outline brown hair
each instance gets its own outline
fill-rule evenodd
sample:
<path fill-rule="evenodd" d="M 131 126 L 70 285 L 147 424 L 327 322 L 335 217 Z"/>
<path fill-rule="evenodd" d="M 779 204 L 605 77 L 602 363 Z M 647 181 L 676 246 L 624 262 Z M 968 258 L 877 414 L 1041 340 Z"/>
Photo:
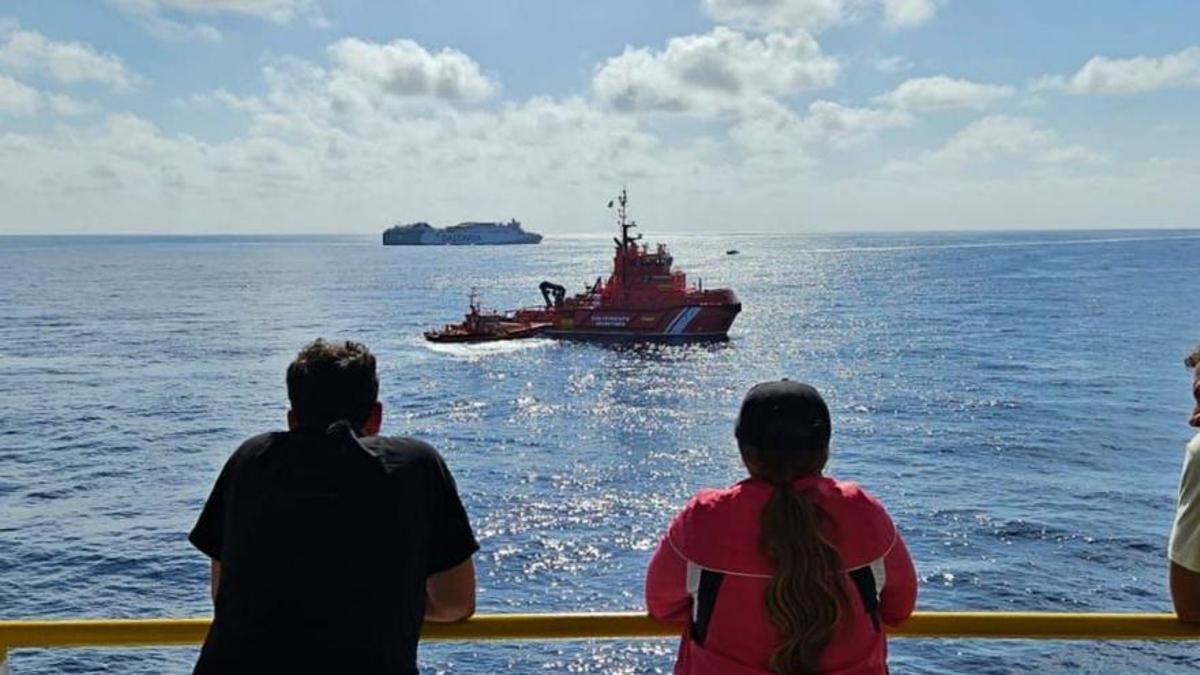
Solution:
<path fill-rule="evenodd" d="M 1194 369 L 1200 366 L 1200 344 L 1193 347 L 1191 352 L 1185 359 L 1185 366 L 1190 369 Z"/>
<path fill-rule="evenodd" d="M 736 435 L 743 460 L 753 476 L 771 482 L 775 489 L 762 514 L 760 547 L 776 567 L 764 599 L 769 618 L 781 635 L 781 642 L 770 658 L 770 668 L 777 673 L 818 673 L 821 654 L 833 636 L 847 602 L 842 576 L 842 563 L 837 549 L 821 534 L 822 512 L 790 484 L 797 477 L 820 474 L 828 459 L 831 430 L 828 409 L 816 390 L 806 385 L 784 381 L 756 386 L 747 396 L 739 416 Z"/>
<path fill-rule="evenodd" d="M 378 395 L 378 383 L 375 358 L 366 346 L 355 341 L 332 342 L 319 338 L 303 348 L 288 367 L 286 379 L 289 399 L 295 416 L 300 426 L 322 428 L 339 421 L 348 422 L 358 430 L 366 423 Z"/>

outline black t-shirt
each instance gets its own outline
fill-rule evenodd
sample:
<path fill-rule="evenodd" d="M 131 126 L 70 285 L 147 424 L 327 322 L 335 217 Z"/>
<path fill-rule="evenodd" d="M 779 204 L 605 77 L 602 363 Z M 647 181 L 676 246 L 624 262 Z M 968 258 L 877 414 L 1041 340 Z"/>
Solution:
<path fill-rule="evenodd" d="M 267 433 L 247 440 L 227 461 L 188 540 L 222 566 L 213 622 L 194 672 L 199 673 L 281 672 L 416 673 L 416 646 L 423 620 L 426 578 L 462 563 L 478 549 L 452 477 L 439 454 L 429 445 L 411 438 L 357 437 L 343 424 L 328 429 Z"/>

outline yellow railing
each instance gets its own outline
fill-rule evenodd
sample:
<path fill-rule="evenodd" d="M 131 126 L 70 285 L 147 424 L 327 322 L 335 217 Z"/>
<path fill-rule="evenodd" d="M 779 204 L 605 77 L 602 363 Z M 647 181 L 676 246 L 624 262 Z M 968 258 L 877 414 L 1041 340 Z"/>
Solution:
<path fill-rule="evenodd" d="M 1159 639 L 1200 639 L 1200 625 L 1180 623 L 1172 614 L 1120 613 L 962 612 L 917 612 L 904 626 L 889 631 L 890 636 L 908 638 L 972 638 L 1126 640 Z M 526 640 L 622 638 L 657 638 L 675 636 L 681 631 L 677 626 L 660 623 L 641 613 L 558 613 L 481 615 L 456 624 L 426 624 L 422 640 Z M 206 618 L 185 619 L 47 620 L 0 621 L 0 665 L 2 669 L 7 650 L 17 648 L 72 647 L 132 647 L 194 645 L 202 642 L 210 621 Z"/>

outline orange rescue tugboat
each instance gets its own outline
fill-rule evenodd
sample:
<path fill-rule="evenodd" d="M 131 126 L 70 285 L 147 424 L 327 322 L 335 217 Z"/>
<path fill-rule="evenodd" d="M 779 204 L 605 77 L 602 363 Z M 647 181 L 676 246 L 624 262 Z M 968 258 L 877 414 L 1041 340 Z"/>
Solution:
<path fill-rule="evenodd" d="M 464 316 L 464 321 L 458 324 L 449 324 L 440 329 L 425 332 L 426 339 L 432 342 L 449 343 L 463 343 L 518 339 L 535 336 L 552 324 L 541 322 L 531 322 L 515 320 L 512 316 L 483 310 L 473 292 L 469 299 L 469 310 Z"/>
<path fill-rule="evenodd" d="M 665 245 L 660 243 L 653 249 L 639 243 L 642 235 L 630 235 L 637 223 L 627 219 L 627 196 L 624 188 L 617 200 L 620 238 L 613 238 L 616 246 L 612 272 L 606 281 L 600 277 L 582 293 L 567 298 L 564 286 L 545 281 L 540 286 L 545 305 L 518 309 L 507 315 L 491 315 L 528 330 L 519 333 L 505 332 L 489 338 L 486 331 L 471 330 L 469 324 L 480 321 L 469 312 L 465 323 L 425 334 L 429 340 L 446 341 L 439 336 L 449 331 L 471 334 L 474 339 L 458 339 L 453 341 L 477 341 L 533 336 L 592 341 L 714 341 L 727 339 L 729 329 L 742 307 L 732 289 L 708 289 L 688 285 L 685 272 L 672 267 L 673 259 Z"/>

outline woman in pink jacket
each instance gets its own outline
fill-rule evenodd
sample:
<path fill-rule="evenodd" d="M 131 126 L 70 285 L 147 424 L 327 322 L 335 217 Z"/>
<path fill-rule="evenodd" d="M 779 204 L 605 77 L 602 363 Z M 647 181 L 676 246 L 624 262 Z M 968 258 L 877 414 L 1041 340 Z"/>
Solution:
<path fill-rule="evenodd" d="M 829 410 L 817 391 L 808 385 L 786 380 L 755 385 L 743 401 L 735 432 L 741 456 L 750 477 L 724 490 L 701 490 L 675 518 L 649 564 L 645 597 L 650 614 L 660 620 L 684 624 L 684 633 L 674 672 L 731 675 L 770 673 L 887 673 L 887 649 L 884 627 L 899 625 L 912 614 L 917 590 L 915 571 L 906 546 L 882 504 L 859 486 L 821 475 L 828 459 L 831 428 Z"/>

